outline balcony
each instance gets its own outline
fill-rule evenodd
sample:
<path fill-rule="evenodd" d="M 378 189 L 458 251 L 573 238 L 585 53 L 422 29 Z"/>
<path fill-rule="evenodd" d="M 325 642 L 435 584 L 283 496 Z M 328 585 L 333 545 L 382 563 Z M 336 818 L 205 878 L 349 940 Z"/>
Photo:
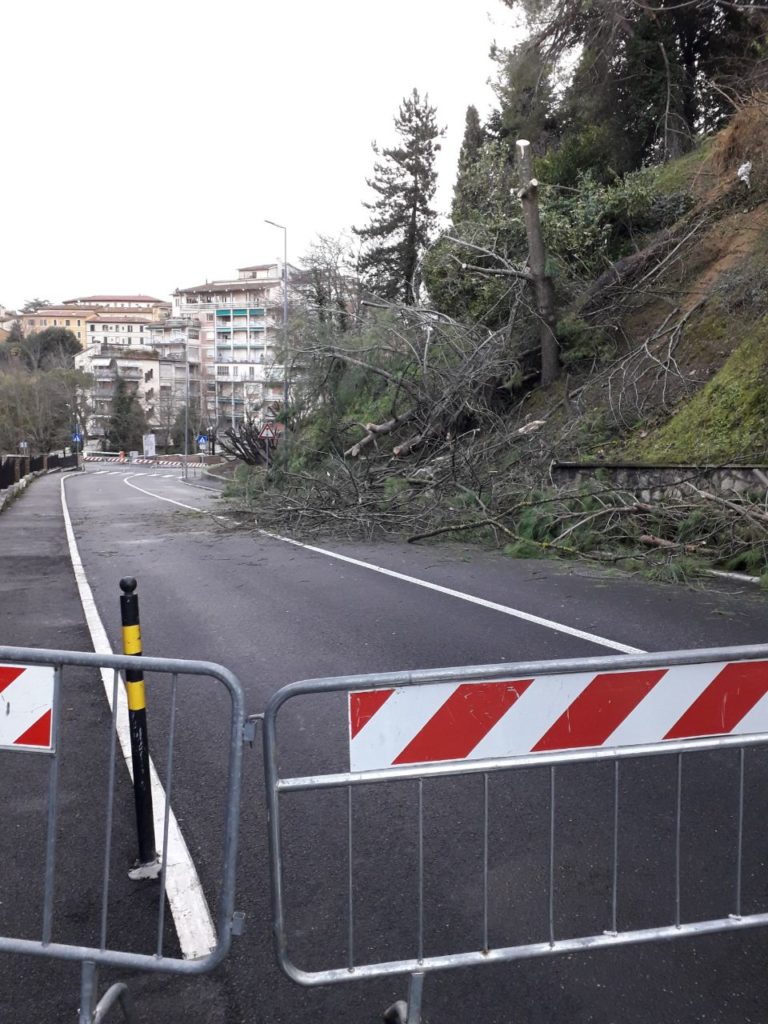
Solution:
<path fill-rule="evenodd" d="M 218 326 L 223 322 L 232 322 L 232 318 L 243 318 L 247 317 L 256 318 L 264 317 L 266 314 L 266 306 L 261 306 L 257 307 L 240 308 L 226 309 L 218 309 L 216 312 L 216 321 Z"/>

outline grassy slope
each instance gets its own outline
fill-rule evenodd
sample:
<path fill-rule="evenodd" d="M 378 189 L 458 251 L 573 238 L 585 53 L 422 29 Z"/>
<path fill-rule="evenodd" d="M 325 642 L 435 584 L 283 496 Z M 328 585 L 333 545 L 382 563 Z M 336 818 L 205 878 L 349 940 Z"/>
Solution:
<path fill-rule="evenodd" d="M 734 351 L 706 385 L 668 420 L 642 437 L 637 436 L 626 445 L 624 452 L 626 457 L 653 463 L 688 463 L 701 464 L 765 462 L 768 445 L 768 316 L 749 326 L 730 325 L 723 319 L 712 316 L 703 319 L 698 328 L 708 333 L 707 340 L 727 326 L 732 328 L 739 340 Z"/>

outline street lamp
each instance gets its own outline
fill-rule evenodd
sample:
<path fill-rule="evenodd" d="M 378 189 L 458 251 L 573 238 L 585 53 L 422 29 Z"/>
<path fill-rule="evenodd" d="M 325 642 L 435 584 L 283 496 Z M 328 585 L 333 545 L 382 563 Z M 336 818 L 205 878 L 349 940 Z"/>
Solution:
<path fill-rule="evenodd" d="M 266 223 L 283 231 L 284 237 L 283 282 L 283 317 L 284 369 L 283 394 L 284 404 L 284 439 L 287 447 L 288 435 L 287 413 L 288 405 L 288 279 L 287 250 L 287 227 L 265 218 Z"/>
<path fill-rule="evenodd" d="M 188 480 L 188 449 L 189 427 L 189 410 L 190 388 L 189 351 L 189 329 L 187 328 L 185 335 L 185 345 L 184 345 L 186 369 L 185 378 L 185 405 L 184 428 L 184 462 L 183 477 Z"/>

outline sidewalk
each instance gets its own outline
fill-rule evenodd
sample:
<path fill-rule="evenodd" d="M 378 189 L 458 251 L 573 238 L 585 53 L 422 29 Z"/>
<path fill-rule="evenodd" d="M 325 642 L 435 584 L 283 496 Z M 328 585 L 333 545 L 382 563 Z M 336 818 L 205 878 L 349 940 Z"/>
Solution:
<path fill-rule="evenodd" d="M 0 513 L 0 643 L 8 645 L 49 647 L 88 651 L 92 650 L 81 608 L 68 551 L 60 500 L 61 474 L 54 473 L 34 480 Z"/>
<path fill-rule="evenodd" d="M 59 802 L 53 933 L 53 941 L 98 946 L 110 714 L 99 675 L 93 670 L 67 669 L 63 677 Z M 0 645 L 92 651 L 71 565 L 60 501 L 61 473 L 36 478 L 0 515 Z M 41 754 L 0 751 L 0 937 L 41 939 L 43 878 L 49 758 Z M 80 980 L 80 964 L 16 954 L 0 954 L 0 1020 L 21 1024 L 50 1024 L 76 1020 Z M 118 763 L 110 895 L 109 940 L 118 948 L 145 949 L 157 919 L 157 883 L 132 883 L 126 876 L 136 845 L 132 790 L 123 763 Z M 177 979 L 125 974 L 103 969 L 98 980 L 101 994 L 114 980 L 127 980 L 136 1004 L 136 1020 L 173 1019 L 185 994 Z M 176 956 L 177 942 L 172 924 L 166 923 L 166 948 Z"/>

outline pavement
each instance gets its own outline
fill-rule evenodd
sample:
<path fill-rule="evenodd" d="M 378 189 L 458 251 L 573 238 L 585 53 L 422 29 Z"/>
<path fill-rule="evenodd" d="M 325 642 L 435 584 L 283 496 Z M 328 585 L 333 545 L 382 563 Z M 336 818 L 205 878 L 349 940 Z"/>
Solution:
<path fill-rule="evenodd" d="M 62 681 L 61 749 L 53 930 L 53 941 L 76 945 L 99 946 L 100 888 L 103 880 L 110 717 L 100 676 L 90 669 L 65 669 Z M 60 503 L 60 474 L 50 474 L 33 481 L 0 515 L 0 645 L 92 651 L 70 561 Z M 39 940 L 42 936 L 44 860 L 48 807 L 49 758 L 43 755 L 0 751 L 0 937 Z M 126 771 L 118 769 L 112 839 L 114 853 L 109 874 L 110 908 L 108 943 L 117 949 L 151 951 L 156 940 L 158 883 L 128 881 L 127 870 L 137 853 L 132 793 Z M 80 971 L 77 965 L 55 959 L 0 953 L 0 1021 L 27 1024 L 74 1021 L 79 1001 Z M 179 994 L 169 989 L 165 977 L 142 977 L 141 983 L 152 996 L 152 1010 L 174 1021 Z M 115 980 L 133 980 L 132 972 L 101 971 L 100 993 Z M 164 940 L 167 952 L 179 955 L 173 924 L 165 921 Z"/>

